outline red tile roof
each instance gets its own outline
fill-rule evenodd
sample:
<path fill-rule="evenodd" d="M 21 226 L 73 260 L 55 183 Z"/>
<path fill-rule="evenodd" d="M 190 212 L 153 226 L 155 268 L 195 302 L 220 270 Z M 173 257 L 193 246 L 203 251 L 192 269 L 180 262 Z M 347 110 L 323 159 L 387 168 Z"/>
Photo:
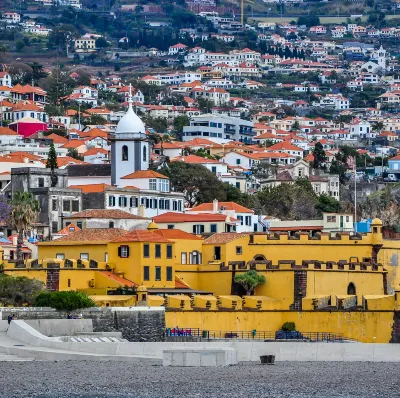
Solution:
<path fill-rule="evenodd" d="M 134 287 L 138 286 L 138 284 L 127 279 L 119 276 L 111 272 L 105 271 L 101 271 L 101 274 L 114 281 L 118 282 L 122 286 Z"/>
<path fill-rule="evenodd" d="M 0 127 L 0 136 L 10 136 L 10 135 L 14 136 L 18 136 L 19 134 L 16 132 L 7 127 Z"/>
<path fill-rule="evenodd" d="M 254 211 L 249 209 L 234 202 L 219 202 L 218 204 L 218 208 L 225 207 L 226 210 L 233 210 L 238 213 L 254 213 Z M 196 211 L 205 211 L 212 212 L 213 210 L 213 203 L 203 203 L 191 209 L 187 209 L 187 212 Z"/>
<path fill-rule="evenodd" d="M 103 192 L 106 190 L 104 189 L 112 186 L 110 185 L 102 183 L 101 184 L 97 184 L 77 185 L 73 185 L 69 186 L 69 188 L 80 189 L 82 190 L 82 193 L 86 193 Z"/>
<path fill-rule="evenodd" d="M 188 156 L 179 156 L 172 159 L 171 158 L 171 162 L 181 162 L 193 164 L 202 164 L 207 163 L 220 164 L 224 164 L 214 159 L 210 159 L 199 156 L 194 155 L 190 155 Z"/>
<path fill-rule="evenodd" d="M 74 232 L 82 230 L 78 226 L 72 223 L 70 224 L 59 231 L 58 230 L 57 235 L 68 235 Z"/>
<path fill-rule="evenodd" d="M 113 240 L 113 242 L 148 242 L 167 243 L 172 242 L 168 240 L 158 234 L 155 233 L 147 230 L 134 230 L 126 234 Z"/>
<path fill-rule="evenodd" d="M 245 236 L 249 236 L 251 234 L 249 233 L 233 233 L 227 232 L 229 233 L 216 233 L 211 236 L 204 241 L 204 244 L 224 244 L 241 238 Z"/>
<path fill-rule="evenodd" d="M 62 245 L 65 243 L 71 243 L 71 242 L 83 244 L 102 244 L 107 243 L 119 237 L 121 237 L 125 234 L 127 234 L 126 230 L 115 228 L 96 228 L 98 229 L 93 228 L 91 229 L 83 229 L 51 242 L 42 242 L 38 245 L 50 246 L 55 245 Z"/>
<path fill-rule="evenodd" d="M 225 214 L 217 214 L 207 213 L 195 214 L 181 213 L 167 212 L 154 217 L 153 218 L 154 222 L 159 223 L 172 223 L 195 222 L 224 222 L 227 217 Z"/>
<path fill-rule="evenodd" d="M 188 233 L 179 229 L 158 229 L 160 230 L 155 230 L 153 233 L 157 234 L 167 239 L 174 240 L 202 240 L 202 238 L 190 233 Z"/>
<path fill-rule="evenodd" d="M 167 179 L 169 178 L 155 171 L 149 170 L 139 170 L 126 176 L 122 177 L 122 179 L 139 179 L 158 178 Z"/>
<path fill-rule="evenodd" d="M 143 217 L 137 216 L 127 212 L 117 209 L 91 209 L 78 212 L 66 218 L 77 218 L 81 219 L 84 218 L 117 219 L 148 219 Z"/>

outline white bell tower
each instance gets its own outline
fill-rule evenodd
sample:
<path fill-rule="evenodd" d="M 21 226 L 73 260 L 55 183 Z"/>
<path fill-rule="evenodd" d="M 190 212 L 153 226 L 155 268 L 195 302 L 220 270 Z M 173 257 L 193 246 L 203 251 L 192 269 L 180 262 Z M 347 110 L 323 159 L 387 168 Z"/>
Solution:
<path fill-rule="evenodd" d="M 130 84 L 129 88 L 128 105 L 128 110 L 118 124 L 115 132 L 111 139 L 111 179 L 112 185 L 120 186 L 124 186 L 124 182 L 121 178 L 134 172 L 140 170 L 148 170 L 149 166 L 150 152 L 150 146 L 147 138 L 144 124 L 140 118 L 134 112 L 132 106 L 133 101 L 132 96 L 132 88 Z"/>
<path fill-rule="evenodd" d="M 375 61 L 378 65 L 381 68 L 385 70 L 386 70 L 386 51 L 381 45 L 379 49 L 375 50 L 374 51 L 371 55 L 371 60 Z"/>

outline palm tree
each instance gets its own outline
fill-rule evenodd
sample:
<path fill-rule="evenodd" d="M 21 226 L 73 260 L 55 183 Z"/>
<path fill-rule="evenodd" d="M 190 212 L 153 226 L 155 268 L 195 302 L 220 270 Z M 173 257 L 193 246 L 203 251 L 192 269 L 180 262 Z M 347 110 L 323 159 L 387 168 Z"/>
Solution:
<path fill-rule="evenodd" d="M 384 129 L 384 123 L 381 121 L 377 122 L 375 122 L 372 127 L 372 130 L 379 132 Z"/>
<path fill-rule="evenodd" d="M 22 249 L 24 233 L 28 230 L 35 221 L 40 208 L 39 203 L 31 193 L 27 192 L 18 191 L 13 194 L 13 198 L 11 202 L 11 207 L 10 222 L 13 228 L 17 230 L 18 234 L 17 247 L 17 260 L 22 260 Z"/>

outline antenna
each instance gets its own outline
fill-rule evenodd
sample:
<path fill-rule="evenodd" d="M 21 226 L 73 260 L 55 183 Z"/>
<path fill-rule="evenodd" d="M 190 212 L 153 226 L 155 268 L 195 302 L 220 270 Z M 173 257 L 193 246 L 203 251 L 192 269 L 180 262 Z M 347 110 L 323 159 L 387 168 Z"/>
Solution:
<path fill-rule="evenodd" d="M 129 90 L 128 101 L 127 101 L 129 105 L 129 107 L 131 107 L 133 102 L 132 91 L 132 86 L 133 85 L 129 84 Z"/>

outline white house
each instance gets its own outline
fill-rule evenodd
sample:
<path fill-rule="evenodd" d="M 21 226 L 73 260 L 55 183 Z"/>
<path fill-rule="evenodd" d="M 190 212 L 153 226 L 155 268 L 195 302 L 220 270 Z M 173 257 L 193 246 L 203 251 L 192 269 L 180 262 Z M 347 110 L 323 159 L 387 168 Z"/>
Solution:
<path fill-rule="evenodd" d="M 6 22 L 7 23 L 13 24 L 17 24 L 19 23 L 21 19 L 20 14 L 19 14 L 15 12 L 6 12 L 2 14 L 2 20 Z"/>

